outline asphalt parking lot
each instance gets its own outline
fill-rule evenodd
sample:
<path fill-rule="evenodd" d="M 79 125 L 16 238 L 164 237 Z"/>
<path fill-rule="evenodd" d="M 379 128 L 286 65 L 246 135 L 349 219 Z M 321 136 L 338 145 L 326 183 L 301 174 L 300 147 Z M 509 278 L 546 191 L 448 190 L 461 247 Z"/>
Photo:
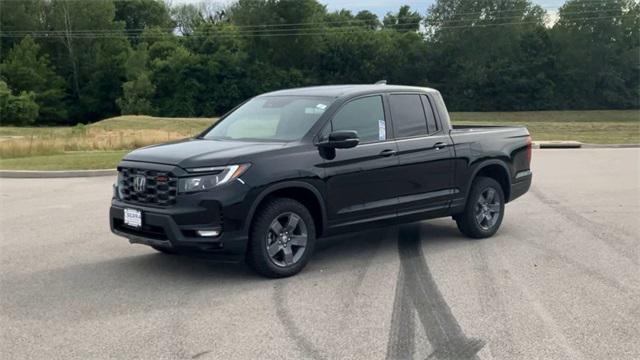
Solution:
<path fill-rule="evenodd" d="M 440 219 L 324 240 L 308 267 L 296 277 L 276 281 L 259 278 L 243 265 L 214 264 L 188 258 L 163 255 L 141 245 L 133 245 L 109 232 L 107 215 L 113 179 L 108 177 L 63 179 L 0 179 L 0 357 L 4 359 L 100 358 L 189 359 L 249 358 L 376 359 L 386 358 L 445 359 L 640 359 L 640 149 L 534 150 L 534 185 L 529 193 L 508 206 L 502 228 L 495 237 L 479 241 L 462 238 L 451 219 Z"/>

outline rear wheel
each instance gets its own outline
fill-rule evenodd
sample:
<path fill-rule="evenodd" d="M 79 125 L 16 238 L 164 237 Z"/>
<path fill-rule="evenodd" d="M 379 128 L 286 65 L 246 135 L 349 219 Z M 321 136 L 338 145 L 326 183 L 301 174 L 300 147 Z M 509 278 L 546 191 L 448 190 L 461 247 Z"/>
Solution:
<path fill-rule="evenodd" d="M 483 177 L 478 177 L 473 182 L 466 206 L 463 212 L 455 217 L 456 222 L 460 231 L 467 236 L 473 238 L 484 238 L 489 237 L 496 233 L 500 226 L 504 215 L 504 204 L 505 206 L 504 194 L 500 185 L 497 181 L 491 178 Z"/>
<path fill-rule="evenodd" d="M 315 243 L 315 224 L 307 208 L 297 201 L 287 198 L 276 198 L 267 202 L 257 213 L 252 224 L 247 257 L 247 261 L 251 267 L 264 276 L 275 278 L 291 276 L 301 271 L 308 261 L 313 251 Z"/>

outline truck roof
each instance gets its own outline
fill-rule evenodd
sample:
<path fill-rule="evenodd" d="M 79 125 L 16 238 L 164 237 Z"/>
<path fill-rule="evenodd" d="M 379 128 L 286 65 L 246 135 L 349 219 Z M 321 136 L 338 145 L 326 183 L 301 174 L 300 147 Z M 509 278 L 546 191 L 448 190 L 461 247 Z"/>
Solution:
<path fill-rule="evenodd" d="M 296 88 L 274 91 L 259 96 L 310 96 L 329 97 L 340 98 L 338 97 L 355 96 L 375 92 L 405 92 L 409 91 L 413 92 L 417 91 L 424 92 L 437 92 L 437 90 L 431 88 L 397 85 L 375 84 L 351 84 L 347 85 L 337 85 L 317 86 Z"/>

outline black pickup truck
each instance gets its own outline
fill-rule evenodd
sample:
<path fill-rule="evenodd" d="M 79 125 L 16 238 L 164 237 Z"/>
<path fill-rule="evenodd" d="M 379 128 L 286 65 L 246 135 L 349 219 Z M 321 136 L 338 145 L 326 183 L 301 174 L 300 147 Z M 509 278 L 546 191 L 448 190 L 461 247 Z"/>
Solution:
<path fill-rule="evenodd" d="M 452 126 L 440 92 L 427 88 L 377 84 L 324 86 L 277 91 L 255 97 L 238 106 L 197 137 L 138 149 L 126 155 L 118 167 L 119 173 L 110 210 L 111 230 L 135 243 L 146 244 L 163 253 L 204 254 L 208 257 L 234 261 L 245 259 L 257 272 L 270 277 L 290 276 L 300 271 L 311 257 L 317 238 L 367 228 L 451 216 L 462 233 L 473 238 L 485 238 L 494 234 L 502 222 L 506 203 L 524 194 L 531 185 L 531 139 L 525 127 Z"/>

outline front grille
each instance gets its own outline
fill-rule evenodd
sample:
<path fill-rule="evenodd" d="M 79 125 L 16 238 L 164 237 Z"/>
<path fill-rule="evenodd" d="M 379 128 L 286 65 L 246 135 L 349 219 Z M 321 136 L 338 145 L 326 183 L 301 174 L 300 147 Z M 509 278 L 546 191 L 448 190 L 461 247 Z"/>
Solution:
<path fill-rule="evenodd" d="M 169 172 L 151 170 L 128 168 L 121 168 L 121 180 L 119 185 L 121 188 L 121 196 L 123 201 L 162 206 L 174 205 L 177 191 L 177 178 L 171 176 Z M 139 176 L 145 177 L 145 185 L 143 190 L 136 189 L 134 185 L 134 179 Z"/>

